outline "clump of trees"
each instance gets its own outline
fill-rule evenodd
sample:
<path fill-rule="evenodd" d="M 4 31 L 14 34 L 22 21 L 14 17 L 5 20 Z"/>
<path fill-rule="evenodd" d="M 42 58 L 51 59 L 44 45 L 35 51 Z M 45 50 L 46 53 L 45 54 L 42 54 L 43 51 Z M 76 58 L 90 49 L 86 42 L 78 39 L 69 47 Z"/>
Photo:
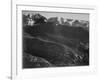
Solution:
<path fill-rule="evenodd" d="M 23 14 L 23 24 L 26 25 L 31 25 L 31 26 L 35 24 L 39 24 L 46 23 L 47 22 L 47 18 L 39 14 L 36 14 L 32 15 L 34 14 L 29 14 L 27 15 Z"/>
<path fill-rule="evenodd" d="M 33 21 L 34 19 L 34 24 L 45 23 L 47 22 L 47 18 L 39 14 L 36 14 L 32 16 Z"/>

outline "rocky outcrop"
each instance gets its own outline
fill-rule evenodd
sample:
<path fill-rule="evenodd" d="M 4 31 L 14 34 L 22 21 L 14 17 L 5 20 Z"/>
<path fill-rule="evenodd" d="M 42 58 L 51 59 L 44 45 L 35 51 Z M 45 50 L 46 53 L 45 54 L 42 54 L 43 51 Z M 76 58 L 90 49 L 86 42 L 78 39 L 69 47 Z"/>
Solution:
<path fill-rule="evenodd" d="M 43 58 L 31 55 L 32 54 L 27 53 L 23 53 L 23 68 L 34 68 L 47 67 L 52 67 L 55 66 Z"/>

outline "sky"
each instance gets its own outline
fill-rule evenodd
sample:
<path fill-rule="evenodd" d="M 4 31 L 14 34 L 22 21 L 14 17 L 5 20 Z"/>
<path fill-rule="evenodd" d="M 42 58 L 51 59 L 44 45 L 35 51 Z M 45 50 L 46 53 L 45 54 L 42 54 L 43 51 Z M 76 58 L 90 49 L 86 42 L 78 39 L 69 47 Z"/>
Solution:
<path fill-rule="evenodd" d="M 38 13 L 41 14 L 41 15 L 47 17 L 45 18 L 56 17 L 60 18 L 63 17 L 65 19 L 69 18 L 67 19 L 73 19 L 82 20 L 89 21 L 89 14 L 87 13 L 78 13 L 64 12 L 51 12 L 37 11 L 23 11 L 23 14 L 27 14 L 26 15 L 30 13 L 30 14 L 34 14 Z"/>

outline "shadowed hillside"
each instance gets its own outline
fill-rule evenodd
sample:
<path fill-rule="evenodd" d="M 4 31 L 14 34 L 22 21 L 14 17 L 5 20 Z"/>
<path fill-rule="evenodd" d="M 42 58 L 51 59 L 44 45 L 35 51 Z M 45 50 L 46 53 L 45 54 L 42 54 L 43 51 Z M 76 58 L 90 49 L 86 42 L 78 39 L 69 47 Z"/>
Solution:
<path fill-rule="evenodd" d="M 89 55 L 86 54 L 89 54 L 87 50 L 88 49 L 80 48 L 83 50 L 79 50 L 80 46 L 80 41 L 82 44 L 89 43 L 89 32 L 81 27 L 74 27 L 62 25 L 54 25 L 47 23 L 43 23 L 45 24 L 37 24 L 33 26 L 24 26 L 23 29 L 23 53 L 25 52 L 33 56 L 40 57 L 46 60 L 51 64 L 54 66 L 68 66 L 75 65 L 73 66 L 82 65 L 88 65 L 89 63 Z M 35 62 L 33 62 L 31 66 L 31 68 L 34 63 Z M 46 68 L 45 64 L 44 65 Z M 25 57 L 24 59 L 26 59 Z M 40 66 L 41 68 L 41 65 Z"/>
<path fill-rule="evenodd" d="M 85 31 L 82 27 L 74 27 L 73 25 L 73 27 L 61 25 L 56 25 L 58 26 L 49 24 L 45 23 L 47 24 L 43 24 L 31 26 L 24 27 L 24 30 L 25 32 L 30 34 L 34 36 L 46 36 L 47 34 L 60 35 L 66 38 L 74 39 L 84 41 L 89 41 L 89 33 L 86 29 Z"/>

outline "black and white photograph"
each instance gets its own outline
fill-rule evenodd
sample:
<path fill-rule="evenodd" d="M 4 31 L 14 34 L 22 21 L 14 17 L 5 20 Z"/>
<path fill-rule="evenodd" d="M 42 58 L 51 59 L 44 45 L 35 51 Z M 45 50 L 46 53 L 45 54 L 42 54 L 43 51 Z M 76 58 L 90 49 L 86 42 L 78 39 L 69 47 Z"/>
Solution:
<path fill-rule="evenodd" d="M 89 14 L 87 13 L 82 13 L 64 12 L 57 12 L 41 11 L 23 10 L 22 13 L 22 67 L 23 69 L 36 68 L 42 68 L 61 67 L 66 67 L 85 66 L 89 66 L 90 63 L 89 58 L 90 53 L 89 52 Z"/>
<path fill-rule="evenodd" d="M 93 74 L 97 72 L 97 52 L 97 48 L 96 43 L 97 45 L 96 30 L 96 8 L 91 6 L 86 5 L 80 6 L 82 5 L 74 5 L 58 4 L 54 4 L 46 3 L 48 4 L 40 3 L 34 3 L 20 2 L 16 3 L 16 1 L 14 5 L 13 3 L 12 14 L 12 25 L 11 29 L 12 33 L 12 47 L 11 62 L 12 80 L 16 80 L 37 79 L 43 79 L 57 77 L 57 78 L 61 77 L 65 77 L 66 79 L 65 80 L 69 78 L 67 77 L 75 76 L 79 77 L 85 75 Z M 59 78 L 62 79 L 64 78 Z M 85 78 L 80 78 L 83 79 Z"/>

